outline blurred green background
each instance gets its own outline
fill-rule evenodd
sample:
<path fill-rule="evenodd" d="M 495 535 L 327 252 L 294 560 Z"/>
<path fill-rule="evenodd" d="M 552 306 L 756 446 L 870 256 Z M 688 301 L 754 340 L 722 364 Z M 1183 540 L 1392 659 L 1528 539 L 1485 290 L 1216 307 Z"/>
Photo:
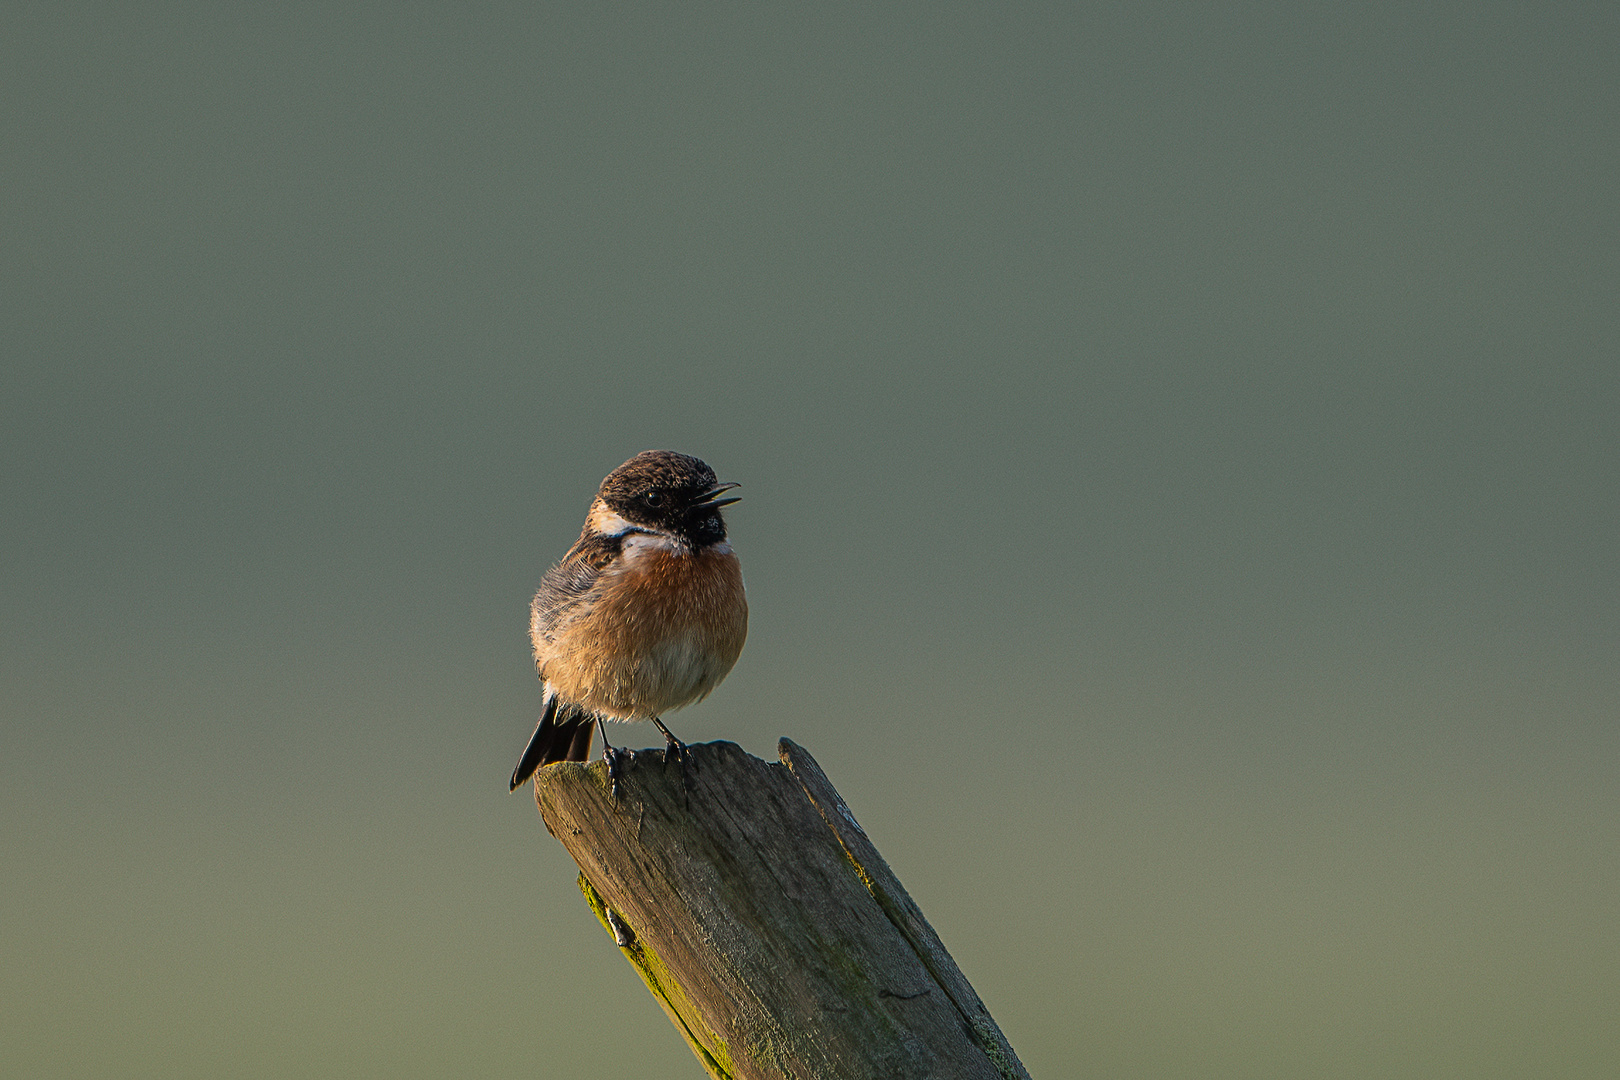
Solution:
<path fill-rule="evenodd" d="M 574 867 L 505 780 L 539 704 L 525 636 L 528 595 L 575 536 L 599 478 L 642 448 L 697 453 L 747 494 L 730 515 L 755 614 L 742 663 L 710 701 L 670 719 L 686 740 L 732 739 L 767 758 L 785 733 L 817 754 L 1038 1078 L 1608 1078 L 1620 1074 L 1620 103 L 1620 9 L 1611 4 L 243 5 L 11 4 L 0 18 L 0 600 L 0 1073 L 21 1078 L 690 1076 L 700 1068 L 577 896 Z"/>

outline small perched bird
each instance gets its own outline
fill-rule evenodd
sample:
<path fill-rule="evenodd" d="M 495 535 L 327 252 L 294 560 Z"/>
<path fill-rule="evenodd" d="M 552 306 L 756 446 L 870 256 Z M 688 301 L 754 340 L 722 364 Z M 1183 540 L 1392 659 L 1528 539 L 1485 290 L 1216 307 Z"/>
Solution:
<path fill-rule="evenodd" d="M 530 630 L 537 671 L 544 688 L 540 720 L 511 777 L 511 791 L 549 762 L 589 759 L 593 724 L 600 729 L 611 774 L 616 775 L 621 752 L 609 745 L 603 720 L 652 720 L 667 739 L 666 757 L 684 753 L 685 747 L 662 722 L 660 714 L 704 699 L 736 663 L 747 634 L 747 605 L 739 561 L 728 543 L 721 508 L 741 500 L 719 497 L 739 485 L 717 483 L 714 471 L 700 459 L 670 451 L 644 451 L 614 470 L 602 481 L 579 539 L 560 562 L 547 572 L 532 602 Z"/>

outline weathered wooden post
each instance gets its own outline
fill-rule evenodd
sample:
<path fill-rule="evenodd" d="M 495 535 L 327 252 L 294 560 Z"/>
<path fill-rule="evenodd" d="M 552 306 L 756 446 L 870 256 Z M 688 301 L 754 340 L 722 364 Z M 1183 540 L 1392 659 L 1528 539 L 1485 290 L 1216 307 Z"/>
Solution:
<path fill-rule="evenodd" d="M 626 763 L 616 798 L 610 791 L 604 763 L 561 763 L 541 769 L 535 780 L 535 798 L 548 831 L 563 843 L 582 870 L 579 883 L 587 901 L 712 1076 L 720 1080 L 901 1080 L 905 1078 L 1028 1080 L 1027 1073 L 967 980 L 812 757 L 785 738 L 779 744 L 781 764 L 766 763 L 727 741 L 693 745 L 687 763 L 665 763 L 662 752 L 643 751 Z"/>

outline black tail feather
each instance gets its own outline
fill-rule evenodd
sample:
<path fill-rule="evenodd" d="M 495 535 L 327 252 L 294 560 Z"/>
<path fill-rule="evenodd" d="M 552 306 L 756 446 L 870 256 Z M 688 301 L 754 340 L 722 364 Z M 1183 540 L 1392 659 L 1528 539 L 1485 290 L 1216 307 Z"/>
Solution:
<path fill-rule="evenodd" d="M 588 759 L 592 733 L 592 716 L 576 706 L 560 703 L 554 694 L 547 693 L 542 715 L 512 775 L 509 790 L 513 791 L 532 776 L 539 768 L 552 762 L 569 760 L 582 761 Z"/>
<path fill-rule="evenodd" d="M 590 757 L 590 752 L 595 726 L 590 715 L 582 711 L 577 714 L 578 718 L 574 723 L 574 732 L 569 748 L 566 760 L 577 761 L 587 761 Z"/>

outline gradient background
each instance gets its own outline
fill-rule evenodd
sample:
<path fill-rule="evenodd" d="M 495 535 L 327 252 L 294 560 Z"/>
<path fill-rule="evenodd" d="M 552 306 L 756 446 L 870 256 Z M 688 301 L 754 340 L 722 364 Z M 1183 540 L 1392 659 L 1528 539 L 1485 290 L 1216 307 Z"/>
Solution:
<path fill-rule="evenodd" d="M 700 1068 L 577 896 L 572 865 L 505 781 L 539 703 L 525 636 L 528 594 L 573 538 L 601 475 L 645 447 L 698 453 L 748 496 L 730 515 L 755 614 L 744 660 L 715 697 L 671 721 L 688 741 L 728 738 L 767 758 L 785 733 L 818 755 L 1038 1078 L 1620 1076 L 1620 63 L 1615 4 L 1031 6 L 483 5 L 8 5 L 0 27 L 1 444 L 0 1071 L 19 1078 L 698 1076 Z"/>

